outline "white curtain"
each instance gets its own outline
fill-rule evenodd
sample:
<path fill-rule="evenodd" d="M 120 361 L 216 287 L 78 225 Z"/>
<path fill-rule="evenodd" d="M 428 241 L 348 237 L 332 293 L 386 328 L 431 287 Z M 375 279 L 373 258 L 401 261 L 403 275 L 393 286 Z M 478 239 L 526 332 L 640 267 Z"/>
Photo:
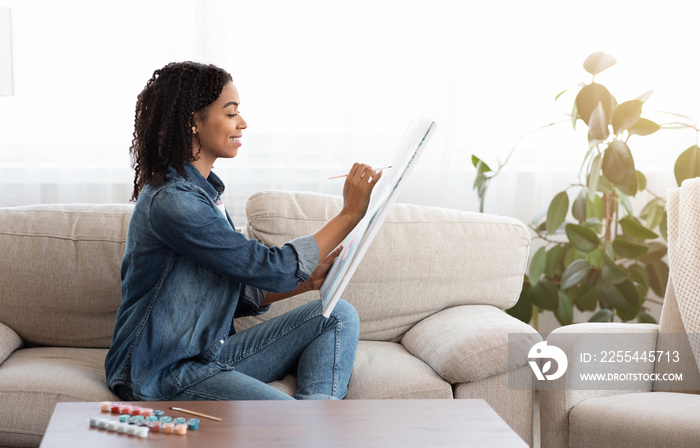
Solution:
<path fill-rule="evenodd" d="M 598 77 L 622 101 L 655 89 L 644 110 L 668 110 L 700 118 L 700 84 L 694 1 L 671 0 L 663 2 L 589 0 L 585 2 L 508 0 L 485 2 L 451 0 L 257 1 L 94 1 L 0 0 L 13 11 L 15 96 L 0 98 L 0 206 L 63 202 L 127 202 L 131 193 L 132 173 L 128 156 L 136 97 L 154 70 L 175 60 L 195 60 L 220 65 L 232 74 L 241 96 L 241 112 L 249 124 L 238 158 L 218 161 L 214 169 L 228 185 L 225 201 L 238 226 L 244 222 L 244 201 L 253 192 L 266 188 L 341 193 L 342 181 L 328 181 L 329 176 L 344 173 L 355 160 L 385 166 L 410 117 L 419 115 L 435 120 L 440 126 L 398 201 L 477 211 L 479 202 L 471 188 L 475 173 L 469 158 L 474 153 L 495 167 L 521 136 L 546 123 L 562 120 L 570 110 L 570 100 L 553 101 L 556 93 L 591 79 L 582 69 L 582 59 L 595 50 L 616 55 L 619 63 Z M 521 142 L 501 176 L 494 180 L 486 200 L 486 211 L 516 217 L 527 222 L 577 175 L 586 139 L 566 125 L 535 134 Z M 697 141 L 694 132 L 663 131 L 632 147 L 640 169 L 649 174 L 651 187 L 661 195 L 673 184 L 673 163 L 680 152 Z"/>

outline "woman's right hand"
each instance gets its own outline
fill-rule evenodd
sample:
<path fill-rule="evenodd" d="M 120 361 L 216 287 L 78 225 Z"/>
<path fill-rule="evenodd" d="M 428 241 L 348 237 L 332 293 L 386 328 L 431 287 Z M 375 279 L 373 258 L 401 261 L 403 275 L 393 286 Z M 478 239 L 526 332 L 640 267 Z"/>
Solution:
<path fill-rule="evenodd" d="M 368 208 L 373 188 L 382 176 L 382 172 L 376 172 L 368 165 L 355 163 L 348 174 L 343 190 L 344 203 L 341 212 L 313 234 L 319 246 L 319 259 L 322 260 L 338 246 L 364 217 Z"/>
<path fill-rule="evenodd" d="M 370 166 L 365 164 L 355 163 L 349 172 L 346 178 L 343 190 L 344 203 L 342 212 L 353 218 L 357 224 L 364 217 L 367 211 L 373 189 L 382 176 L 383 172 L 373 170 Z"/>

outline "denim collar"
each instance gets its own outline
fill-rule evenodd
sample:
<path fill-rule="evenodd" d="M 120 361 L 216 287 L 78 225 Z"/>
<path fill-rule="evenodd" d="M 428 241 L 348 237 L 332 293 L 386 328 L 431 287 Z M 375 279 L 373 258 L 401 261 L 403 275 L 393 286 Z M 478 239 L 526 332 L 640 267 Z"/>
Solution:
<path fill-rule="evenodd" d="M 225 186 L 223 182 L 214 172 L 210 172 L 209 178 L 205 179 L 196 167 L 190 163 L 187 163 L 184 167 L 186 175 L 186 180 L 192 183 L 206 192 L 211 198 L 215 199 L 224 192 Z M 181 177 L 174 168 L 170 165 L 168 174 L 177 177 Z"/>

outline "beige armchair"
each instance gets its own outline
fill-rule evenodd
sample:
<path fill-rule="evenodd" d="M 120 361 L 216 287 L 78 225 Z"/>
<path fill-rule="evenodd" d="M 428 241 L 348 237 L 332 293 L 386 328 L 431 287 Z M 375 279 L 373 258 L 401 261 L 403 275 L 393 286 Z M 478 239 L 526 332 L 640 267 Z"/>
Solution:
<path fill-rule="evenodd" d="M 670 276 L 659 325 L 614 323 L 604 324 L 587 323 L 558 328 L 547 337 L 547 342 L 565 351 L 570 362 L 565 383 L 554 390 L 540 390 L 540 405 L 542 448 L 577 447 L 699 447 L 700 442 L 700 378 L 698 374 L 700 357 L 700 178 L 684 182 L 681 188 L 670 190 L 668 197 L 668 223 Z M 590 350 L 586 346 L 591 336 L 606 333 L 610 339 L 626 333 L 634 344 L 633 353 L 656 353 L 654 361 L 636 362 L 634 371 L 649 381 L 633 383 L 619 378 L 608 390 L 585 390 L 577 373 L 583 368 L 578 362 L 582 353 Z M 631 363 L 624 361 L 617 366 L 622 371 L 631 367 Z M 670 362 L 668 355 L 659 357 L 663 353 L 672 353 Z"/>

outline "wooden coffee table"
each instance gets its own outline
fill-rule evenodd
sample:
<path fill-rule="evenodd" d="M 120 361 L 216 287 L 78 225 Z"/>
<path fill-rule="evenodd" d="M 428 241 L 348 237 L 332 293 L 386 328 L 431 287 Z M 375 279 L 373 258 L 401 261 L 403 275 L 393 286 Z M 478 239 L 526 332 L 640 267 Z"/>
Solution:
<path fill-rule="evenodd" d="M 118 415 L 100 412 L 100 403 L 64 402 L 57 404 L 41 444 L 41 448 L 64 447 L 175 447 L 212 447 L 227 446 L 250 447 L 365 447 L 380 446 L 415 447 L 434 446 L 486 447 L 527 447 L 526 443 L 506 424 L 484 400 L 354 400 L 332 401 L 257 401 L 197 402 L 140 402 L 132 404 L 165 410 L 165 415 L 190 418 L 194 416 L 171 410 L 171 405 L 222 418 L 221 423 L 201 418 L 199 430 L 191 430 L 185 435 L 150 432 L 146 439 L 89 427 L 89 418 L 99 416 L 118 421 Z"/>

